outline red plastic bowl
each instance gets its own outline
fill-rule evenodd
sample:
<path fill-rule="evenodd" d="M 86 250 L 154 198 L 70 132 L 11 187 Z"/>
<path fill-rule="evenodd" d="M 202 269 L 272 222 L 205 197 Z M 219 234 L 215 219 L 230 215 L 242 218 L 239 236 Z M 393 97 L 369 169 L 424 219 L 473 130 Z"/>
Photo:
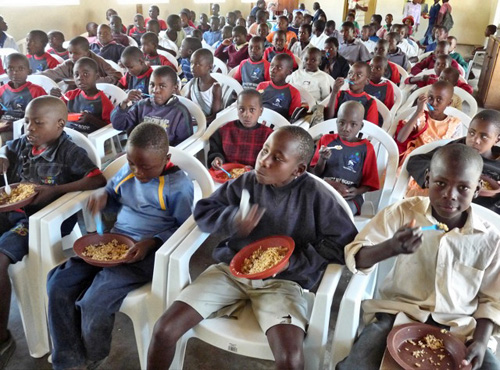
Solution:
<path fill-rule="evenodd" d="M 210 167 L 209 172 L 215 182 L 222 183 L 224 183 L 233 179 L 228 177 L 228 175 L 221 170 L 216 170 Z M 253 169 L 249 166 L 245 165 L 236 163 L 226 163 L 221 166 L 227 171 L 230 172 L 230 170 L 238 168 L 245 168 L 247 172 L 252 170 Z"/>
<path fill-rule="evenodd" d="M 29 197 L 15 203 L 5 204 L 0 204 L 0 212 L 9 212 L 26 206 L 30 204 L 34 199 L 38 193 L 38 192 L 35 191 L 35 193 Z M 20 185 L 20 183 L 13 183 L 15 184 L 10 184 L 11 190 L 15 189 L 16 187 Z M 0 187 L 0 194 L 6 193 L 5 192 L 4 187 Z"/>
<path fill-rule="evenodd" d="M 73 246 L 73 249 L 77 255 L 89 264 L 100 267 L 112 267 L 127 262 L 131 257 L 126 257 L 122 259 L 118 260 L 110 261 L 105 261 L 95 260 L 82 255 L 86 247 L 92 244 L 106 243 L 111 242 L 114 238 L 120 243 L 126 244 L 130 248 L 136 244 L 135 240 L 125 235 L 121 234 L 111 233 L 106 233 L 101 235 L 97 234 L 87 234 L 76 240 Z"/>
<path fill-rule="evenodd" d="M 270 277 L 281 271 L 286 265 L 294 250 L 295 244 L 294 240 L 290 237 L 286 236 L 270 236 L 256 241 L 241 249 L 233 258 L 230 264 L 230 270 L 233 275 L 240 278 L 253 279 L 262 279 Z M 245 274 L 241 272 L 241 268 L 245 259 L 251 256 L 253 252 L 257 250 L 261 247 L 265 250 L 271 247 L 276 247 L 278 246 L 287 247 L 288 250 L 285 256 L 278 264 L 267 270 L 254 274 Z"/>
<path fill-rule="evenodd" d="M 440 328 L 435 326 L 419 323 L 410 323 L 394 327 L 389 334 L 387 340 L 387 348 L 391 356 L 403 369 L 408 370 L 419 369 L 414 364 L 418 362 L 421 366 L 420 369 L 459 369 L 459 366 L 465 357 L 466 352 L 466 348 L 465 344 L 448 332 L 441 332 Z M 412 340 L 416 343 L 428 334 L 432 334 L 438 339 L 442 339 L 446 351 L 440 352 L 436 350 L 434 351 L 424 347 L 425 355 L 418 359 L 413 356 L 413 351 L 422 350 L 420 346 L 409 343 L 408 340 Z M 440 365 L 432 364 L 427 360 L 432 357 L 434 361 L 439 360 Z M 460 370 L 470 370 L 471 366 L 465 366 L 461 365 Z M 445 355 L 446 357 L 442 360 L 437 359 L 437 354 Z M 423 358 L 425 362 L 421 362 Z"/>
<path fill-rule="evenodd" d="M 81 118 L 82 114 L 80 113 L 68 113 L 68 118 L 67 120 L 72 122 L 77 121 Z"/>

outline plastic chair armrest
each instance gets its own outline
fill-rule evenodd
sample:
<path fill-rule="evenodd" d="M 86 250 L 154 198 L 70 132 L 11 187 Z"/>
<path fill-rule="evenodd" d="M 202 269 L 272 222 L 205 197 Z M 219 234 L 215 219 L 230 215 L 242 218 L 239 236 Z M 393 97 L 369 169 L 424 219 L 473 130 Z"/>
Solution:
<path fill-rule="evenodd" d="M 95 147 L 97 151 L 100 158 L 105 158 L 105 152 L 104 145 L 105 141 L 118 135 L 122 132 L 113 128 L 111 124 L 106 126 L 89 134 L 88 138 L 92 143 Z"/>

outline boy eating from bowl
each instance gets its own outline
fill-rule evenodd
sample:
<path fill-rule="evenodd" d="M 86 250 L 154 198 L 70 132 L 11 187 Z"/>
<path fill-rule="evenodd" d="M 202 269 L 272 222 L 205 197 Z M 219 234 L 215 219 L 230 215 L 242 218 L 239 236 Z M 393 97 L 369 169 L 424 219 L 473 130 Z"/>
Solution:
<path fill-rule="evenodd" d="M 33 99 L 27 106 L 25 115 L 26 127 L 26 135 L 8 142 L 0 151 L 0 172 L 7 172 L 9 183 L 28 182 L 36 185 L 35 189 L 38 193 L 30 205 L 22 209 L 0 213 L 0 288 L 4 297 L 0 302 L 0 341 L 1 361 L 5 364 L 15 348 L 14 340 L 7 329 L 11 294 L 11 286 L 8 273 L 8 267 L 22 260 L 28 252 L 28 232 L 29 216 L 41 209 L 60 196 L 68 192 L 96 189 L 105 184 L 105 179 L 98 168 L 92 163 L 84 149 L 77 146 L 63 130 L 68 114 L 65 104 L 55 97 L 44 96 Z M 75 222 L 64 223 L 61 231 L 63 235 L 70 234 Z"/>
<path fill-rule="evenodd" d="M 364 319 L 368 324 L 354 344 L 348 357 L 338 365 L 338 369 L 359 369 L 378 368 L 386 347 L 386 338 L 396 319 L 415 321 L 435 325 L 450 331 L 469 346 L 461 366 L 472 364 L 473 369 L 499 369 L 500 363 L 487 347 L 490 339 L 500 324 L 500 293 L 498 289 L 500 273 L 500 234 L 497 228 L 477 214 L 471 206 L 472 199 L 478 195 L 481 188 L 480 179 L 483 162 L 479 153 L 470 147 L 458 143 L 441 147 L 433 156 L 426 179 L 429 190 L 429 197 L 414 197 L 405 199 L 382 210 L 372 220 L 345 249 L 347 266 L 353 273 L 368 274 L 378 262 L 396 256 L 393 268 L 380 286 L 380 298 L 363 302 Z M 422 232 L 420 227 L 444 222 L 450 232 L 433 230 Z"/>
<path fill-rule="evenodd" d="M 214 251 L 213 256 L 220 263 L 211 266 L 187 287 L 156 323 L 148 355 L 148 369 L 166 369 L 172 361 L 177 340 L 188 330 L 212 314 L 219 314 L 222 308 L 230 317 L 238 303 L 251 297 L 253 311 L 267 337 L 275 358 L 277 369 L 299 369 L 304 367 L 303 345 L 308 319 L 308 305 L 303 294 L 303 288 L 308 289 L 316 285 L 328 263 L 343 263 L 343 246 L 353 240 L 356 230 L 348 216 L 328 188 L 305 172 L 314 152 L 314 143 L 310 135 L 301 128 L 289 125 L 278 129 L 269 136 L 258 156 L 255 169 L 221 186 L 212 196 L 197 203 L 194 213 L 195 220 L 203 231 L 216 233 L 225 240 Z M 294 239 L 295 247 L 287 268 L 276 275 L 276 279 L 252 280 L 237 278 L 230 273 L 228 264 L 237 252 L 252 242 L 271 235 L 286 235 Z M 251 210 L 244 218 L 239 208 L 243 188 L 250 193 Z M 256 284 L 260 286 L 258 290 L 251 288 Z"/>
<path fill-rule="evenodd" d="M 128 163 L 123 166 L 105 187 L 94 192 L 89 199 L 88 208 L 92 214 L 97 214 L 107 206 L 119 206 L 117 220 L 110 232 L 127 235 L 138 242 L 128 251 L 126 258 L 130 258 L 127 263 L 108 268 L 92 266 L 79 257 L 74 257 L 49 272 L 47 284 L 49 303 L 48 311 L 49 325 L 53 345 L 52 360 L 55 369 L 80 368 L 96 368 L 109 354 L 114 318 L 126 294 L 152 280 L 155 252 L 183 223 L 190 215 L 193 202 L 193 185 L 187 175 L 170 161 L 168 135 L 159 124 L 143 123 L 133 130 L 128 140 L 126 154 Z"/>

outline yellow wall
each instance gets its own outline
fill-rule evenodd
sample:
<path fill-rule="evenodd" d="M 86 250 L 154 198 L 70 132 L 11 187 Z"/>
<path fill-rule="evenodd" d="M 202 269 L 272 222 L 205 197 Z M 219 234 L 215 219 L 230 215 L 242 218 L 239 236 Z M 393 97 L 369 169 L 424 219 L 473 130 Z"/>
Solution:
<path fill-rule="evenodd" d="M 77 6 L 39 7 L 28 8 L 4 7 L 0 10 L 0 14 L 4 17 L 9 26 L 8 32 L 17 40 L 24 38 L 30 29 L 40 29 L 47 31 L 54 29 L 58 29 L 62 31 L 68 40 L 72 37 L 85 32 L 85 26 L 87 22 L 94 21 L 98 23 L 105 22 L 105 13 L 108 8 L 114 8 L 122 18 L 124 24 L 131 24 L 136 11 L 136 5 L 121 5 L 115 0 L 80 0 L 81 5 Z M 210 8 L 210 4 L 197 4 L 192 0 L 171 0 L 169 4 L 159 4 L 160 12 L 160 17 L 164 19 L 173 12 L 177 13 L 180 9 L 185 7 L 194 10 L 197 14 L 197 19 L 200 13 L 204 12 L 208 14 Z M 237 0 L 226 0 L 226 2 L 221 4 L 221 14 L 225 15 L 227 11 L 238 9 L 247 15 L 250 11 L 250 4 L 241 2 Z M 144 3 L 143 10 L 146 16 L 151 3 Z M 22 22 L 16 21 L 22 18 Z"/>

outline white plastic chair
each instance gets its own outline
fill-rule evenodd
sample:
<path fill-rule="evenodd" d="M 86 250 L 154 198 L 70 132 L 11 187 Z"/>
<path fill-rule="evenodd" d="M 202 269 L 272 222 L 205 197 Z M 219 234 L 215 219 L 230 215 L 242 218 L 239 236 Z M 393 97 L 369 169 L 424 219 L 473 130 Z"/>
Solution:
<path fill-rule="evenodd" d="M 404 85 L 404 81 L 408 78 L 409 74 L 403 67 L 397 64 L 395 64 L 399 72 L 401 77 L 399 86 L 402 88 Z"/>
<path fill-rule="evenodd" d="M 116 86 L 108 83 L 97 83 L 96 85 L 97 89 L 103 91 L 104 93 L 110 100 L 115 107 L 119 105 L 121 102 L 127 98 L 127 93 L 123 90 Z"/>
<path fill-rule="evenodd" d="M 234 76 L 236 72 L 239 67 L 240 66 L 237 66 L 233 68 L 230 71 L 229 70 L 227 75 L 230 77 L 234 78 Z"/>
<path fill-rule="evenodd" d="M 63 58 L 56 54 L 49 54 L 61 64 L 65 62 L 65 60 Z"/>
<path fill-rule="evenodd" d="M 227 66 L 223 61 L 218 58 L 214 56 L 214 66 L 212 72 L 216 72 L 225 75 L 227 75 L 228 71 L 228 67 Z"/>
<path fill-rule="evenodd" d="M 223 108 L 226 108 L 231 105 L 234 101 L 235 95 L 237 96 L 243 89 L 241 85 L 238 81 L 231 77 L 226 74 L 212 72 L 211 75 L 222 87 L 222 96 Z M 187 96 L 189 89 L 189 84 L 186 84 L 181 91 L 181 96 Z"/>
<path fill-rule="evenodd" d="M 120 67 L 117 63 L 112 60 L 106 59 L 104 59 L 107 63 L 113 67 L 116 71 L 119 71 L 123 73 L 127 72 L 125 70 L 125 69 Z"/>
<path fill-rule="evenodd" d="M 4 67 L 6 66 L 6 57 L 10 54 L 14 53 L 18 53 L 18 51 L 12 48 L 0 48 L 0 58 Z"/>
<path fill-rule="evenodd" d="M 45 313 L 44 298 L 46 289 L 45 278 L 41 264 L 41 246 L 42 242 L 41 221 L 44 217 L 56 211 L 59 207 L 77 196 L 81 192 L 73 192 L 64 195 L 29 217 L 29 254 L 25 256 L 23 260 L 9 267 L 9 273 L 13 288 L 16 295 L 28 346 L 31 357 L 40 358 L 50 351 L 49 338 Z M 64 131 L 72 138 L 73 142 L 86 150 L 90 158 L 97 167 L 101 167 L 100 159 L 90 141 L 82 134 L 66 127 Z M 52 231 L 60 236 L 60 227 Z"/>
<path fill-rule="evenodd" d="M 184 150 L 196 157 L 201 152 L 202 156 L 201 161 L 207 166 L 211 165 L 207 161 L 209 146 L 209 139 L 217 130 L 226 124 L 233 121 L 238 120 L 238 110 L 233 106 L 222 111 L 210 125 L 206 130 L 201 137 L 191 143 L 191 145 Z M 265 107 L 261 116 L 259 117 L 258 122 L 262 124 L 265 120 L 265 125 L 274 129 L 291 124 L 283 117 L 283 116 L 276 112 Z"/>
<path fill-rule="evenodd" d="M 304 103 L 309 107 L 308 112 L 311 112 L 313 107 L 317 104 L 317 103 L 314 97 L 302 86 L 293 85 L 300 93 L 301 99 L 301 103 L 304 104 Z"/>
<path fill-rule="evenodd" d="M 402 92 L 398 85 L 389 80 L 393 88 L 394 92 L 394 102 L 393 106 L 390 110 L 391 116 L 391 120 L 395 117 L 396 113 L 401 105 L 402 104 L 403 96 Z"/>
<path fill-rule="evenodd" d="M 302 69 L 303 62 L 302 61 L 297 55 L 294 55 L 294 59 L 296 64 L 297 64 L 298 67 L 297 70 Z"/>
<path fill-rule="evenodd" d="M 469 79 L 470 74 L 472 70 L 476 65 L 478 66 L 482 66 L 482 63 L 479 63 L 482 59 L 483 61 L 486 54 L 486 51 L 479 51 L 474 54 L 474 56 L 469 62 L 468 66 L 467 71 L 464 77 L 467 82 Z"/>
<path fill-rule="evenodd" d="M 50 90 L 53 88 L 59 88 L 59 85 L 54 81 L 48 77 L 45 76 L 40 74 L 30 74 L 32 75 L 28 75 L 27 80 L 28 81 L 34 84 L 36 84 L 42 87 L 47 93 L 48 94 L 50 94 Z"/>
<path fill-rule="evenodd" d="M 462 99 L 462 101 L 466 103 L 468 107 L 467 115 L 471 117 L 475 116 L 478 110 L 478 106 L 477 102 L 473 96 L 463 89 L 456 86 L 454 88 L 454 93 Z M 416 90 L 409 96 L 405 103 L 401 106 L 399 110 L 403 111 L 409 108 L 411 108 L 420 95 L 428 92 L 433 85 L 429 85 L 424 87 L 423 87 Z"/>
<path fill-rule="evenodd" d="M 378 288 L 383 281 L 394 264 L 395 258 L 392 258 L 379 263 L 369 275 L 353 275 L 349 283 L 341 301 L 332 343 L 332 359 L 330 365 L 330 369 L 334 369 L 338 362 L 344 359 L 350 352 L 358 331 L 361 308 L 361 304 L 363 300 L 370 299 L 378 297 Z M 500 215 L 488 209 L 473 203 L 472 208 L 477 215 L 486 220 L 492 225 L 500 226 Z"/>
<path fill-rule="evenodd" d="M 163 56 L 167 58 L 169 62 L 173 64 L 177 70 L 179 69 L 179 65 L 177 59 L 170 53 L 163 50 L 159 50 L 158 48 L 157 52 L 158 54 Z"/>
<path fill-rule="evenodd" d="M 202 40 L 201 43 L 202 41 L 202 48 L 210 50 L 212 53 L 213 54 L 215 50 L 211 45 L 209 45 L 206 41 Z"/>
<path fill-rule="evenodd" d="M 364 227 L 376 213 L 390 204 L 389 201 L 396 179 L 398 164 L 398 148 L 393 138 L 385 131 L 379 127 L 368 121 L 364 120 L 363 128 L 360 131 L 364 138 L 369 139 L 373 146 L 377 159 L 377 168 L 380 181 L 380 190 L 368 192 L 364 195 L 365 201 L 363 205 L 359 216 L 355 216 L 354 219 L 358 231 Z M 330 119 L 314 126 L 308 131 L 314 140 L 318 140 L 323 135 L 333 132 L 338 132 L 337 127 L 337 119 Z"/>
<path fill-rule="evenodd" d="M 0 75 L 0 86 L 6 84 L 4 83 L 8 83 L 10 80 L 7 74 L 5 73 Z"/>
<path fill-rule="evenodd" d="M 142 370 L 146 368 L 147 352 L 154 324 L 166 309 L 167 275 L 169 264 L 169 258 L 171 253 L 196 225 L 192 215 L 163 245 L 156 253 L 154 269 L 152 282 L 141 287 L 128 294 L 121 306 L 120 311 L 128 315 L 133 322 L 136 341 Z M 88 230 L 95 230 L 95 226 L 86 209 L 87 200 L 92 192 L 83 192 L 54 212 L 43 218 L 41 222 L 41 228 L 43 237 L 42 246 L 42 256 L 44 276 L 53 268 L 67 259 L 72 254 L 65 250 L 65 243 L 55 231 L 59 229 L 62 222 L 76 212 L 83 211 L 86 224 Z M 170 147 L 171 161 L 187 173 L 189 177 L 195 181 L 201 190 L 201 197 L 208 197 L 213 191 L 213 182 L 206 168 L 192 156 L 177 148 Z M 104 173 L 107 179 L 111 178 L 126 162 L 126 156 L 117 159 L 107 167 Z M 73 247 L 71 242 L 69 248 Z"/>
<path fill-rule="evenodd" d="M 138 46 L 138 45 L 137 41 L 133 38 L 129 36 L 127 36 L 127 37 L 129 41 L 129 46 L 139 47 Z"/>
<path fill-rule="evenodd" d="M 252 311 L 247 305 L 238 320 L 230 320 L 223 318 L 210 319 L 204 320 L 187 333 L 178 341 L 174 360 L 170 369 L 182 369 L 188 340 L 193 337 L 227 351 L 233 351 L 240 355 L 270 360 L 274 360 L 266 336 L 258 324 Z M 306 369 L 311 370 L 322 369 L 325 350 L 327 341 L 328 327 L 333 296 L 342 272 L 342 265 L 329 264 L 326 270 L 316 294 L 306 291 L 308 299 L 315 300 L 309 322 L 308 331 L 304 341 L 304 352 Z M 191 279 L 189 272 L 189 261 L 192 256 L 209 235 L 196 227 L 184 240 L 171 255 L 168 274 L 167 297 L 167 307 L 171 305 L 183 288 L 188 285 Z M 303 176 L 311 176 L 328 188 L 345 211 L 349 217 L 353 217 L 344 199 L 328 184 L 314 175 L 308 173 Z"/>
<path fill-rule="evenodd" d="M 197 125 L 197 129 L 192 136 L 188 138 L 177 146 L 177 148 L 183 149 L 190 145 L 195 140 L 203 134 L 206 128 L 206 118 L 199 106 L 182 96 L 177 96 L 182 104 L 184 104 L 191 114 Z M 100 158 L 106 158 L 104 145 L 105 141 L 119 135 L 122 131 L 114 129 L 111 124 L 93 132 L 88 135 L 89 140 L 93 143 L 96 148 Z"/>
<path fill-rule="evenodd" d="M 418 56 L 418 62 L 419 62 L 431 55 L 433 53 L 431 50 L 430 52 L 426 52 L 419 55 Z"/>

